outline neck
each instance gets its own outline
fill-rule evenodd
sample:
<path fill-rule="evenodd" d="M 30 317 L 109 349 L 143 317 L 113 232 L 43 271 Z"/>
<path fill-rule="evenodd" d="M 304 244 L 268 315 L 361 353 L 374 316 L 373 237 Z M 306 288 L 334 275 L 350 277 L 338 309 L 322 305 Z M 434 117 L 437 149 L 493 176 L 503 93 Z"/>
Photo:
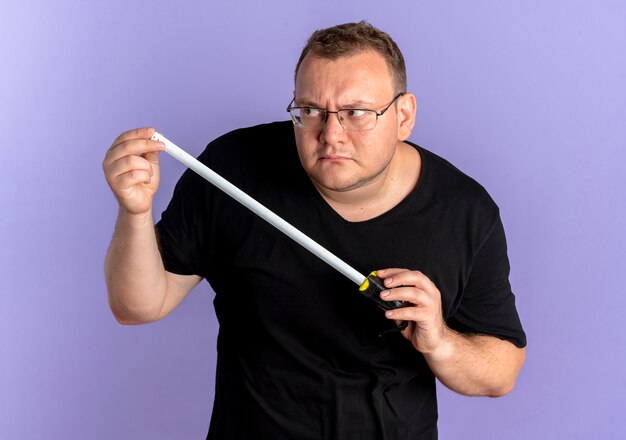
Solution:
<path fill-rule="evenodd" d="M 322 187 L 318 183 L 313 182 L 320 194 L 337 213 L 347 221 L 356 222 L 369 220 L 385 213 L 401 202 L 416 186 L 421 168 L 421 159 L 416 149 L 404 143 L 400 143 L 397 151 L 389 165 L 375 178 L 361 186 L 347 191 L 337 191 Z"/>

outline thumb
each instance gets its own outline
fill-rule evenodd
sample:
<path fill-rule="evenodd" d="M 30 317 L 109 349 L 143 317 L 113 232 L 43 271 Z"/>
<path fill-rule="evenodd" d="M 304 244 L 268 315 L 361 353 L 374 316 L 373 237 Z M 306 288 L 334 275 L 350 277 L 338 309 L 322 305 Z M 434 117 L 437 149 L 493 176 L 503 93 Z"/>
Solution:
<path fill-rule="evenodd" d="M 144 154 L 143 157 L 147 160 L 152 164 L 154 165 L 158 165 L 159 163 L 159 154 L 160 152 L 156 151 L 158 152 L 149 152 Z"/>

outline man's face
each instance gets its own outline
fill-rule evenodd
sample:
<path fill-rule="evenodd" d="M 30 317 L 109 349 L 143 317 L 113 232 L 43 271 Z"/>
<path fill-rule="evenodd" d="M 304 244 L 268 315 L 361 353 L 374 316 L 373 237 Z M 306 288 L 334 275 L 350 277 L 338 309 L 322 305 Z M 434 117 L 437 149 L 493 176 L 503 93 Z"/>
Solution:
<path fill-rule="evenodd" d="M 324 127 L 314 130 L 295 127 L 295 138 L 301 163 L 315 185 L 322 190 L 345 192 L 360 188 L 385 178 L 386 171 L 395 153 L 399 140 L 399 120 L 396 108 L 394 104 L 378 120 L 375 128 L 369 131 L 347 131 L 342 128 L 336 114 L 329 114 Z M 396 97 L 391 74 L 383 56 L 373 51 L 368 51 L 331 61 L 309 54 L 305 57 L 298 70 L 295 88 L 295 106 L 310 106 L 334 111 L 350 108 L 357 108 L 381 111 Z"/>

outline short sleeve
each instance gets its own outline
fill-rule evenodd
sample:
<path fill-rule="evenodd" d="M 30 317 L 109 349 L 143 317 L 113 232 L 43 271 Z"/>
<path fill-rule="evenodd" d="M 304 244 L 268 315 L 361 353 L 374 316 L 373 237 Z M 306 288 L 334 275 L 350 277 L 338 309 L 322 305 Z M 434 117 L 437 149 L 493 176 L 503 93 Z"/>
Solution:
<path fill-rule="evenodd" d="M 198 275 L 206 278 L 203 262 L 206 258 L 206 254 L 203 250 L 205 245 L 205 238 L 207 223 L 210 219 L 206 218 L 207 195 L 207 184 L 202 178 L 190 170 L 186 170 L 176 185 L 172 198 L 155 227 L 162 257 L 166 271 L 183 275 Z"/>
<path fill-rule="evenodd" d="M 463 290 L 461 301 L 456 312 L 447 322 L 450 327 L 462 333 L 474 333 L 490 335 L 509 341 L 520 348 L 526 346 L 526 337 L 516 309 L 515 298 L 509 280 L 510 267 L 507 252 L 506 238 L 501 220 L 499 216 L 487 237 L 476 253 L 468 280 Z"/>

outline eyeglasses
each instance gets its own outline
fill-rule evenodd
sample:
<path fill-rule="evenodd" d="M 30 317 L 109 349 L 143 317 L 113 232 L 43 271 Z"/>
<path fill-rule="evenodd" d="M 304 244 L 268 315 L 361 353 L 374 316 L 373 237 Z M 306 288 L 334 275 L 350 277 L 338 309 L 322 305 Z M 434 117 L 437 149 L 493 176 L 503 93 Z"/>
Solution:
<path fill-rule="evenodd" d="M 347 131 L 367 131 L 375 128 L 378 118 L 384 114 L 404 93 L 404 91 L 395 96 L 389 105 L 379 112 L 368 109 L 342 109 L 335 111 L 308 106 L 302 107 L 291 107 L 295 101 L 295 97 L 288 106 L 287 110 L 291 115 L 293 122 L 297 127 L 309 130 L 320 129 L 325 125 L 329 114 L 336 114 L 339 122 L 343 129 Z"/>

